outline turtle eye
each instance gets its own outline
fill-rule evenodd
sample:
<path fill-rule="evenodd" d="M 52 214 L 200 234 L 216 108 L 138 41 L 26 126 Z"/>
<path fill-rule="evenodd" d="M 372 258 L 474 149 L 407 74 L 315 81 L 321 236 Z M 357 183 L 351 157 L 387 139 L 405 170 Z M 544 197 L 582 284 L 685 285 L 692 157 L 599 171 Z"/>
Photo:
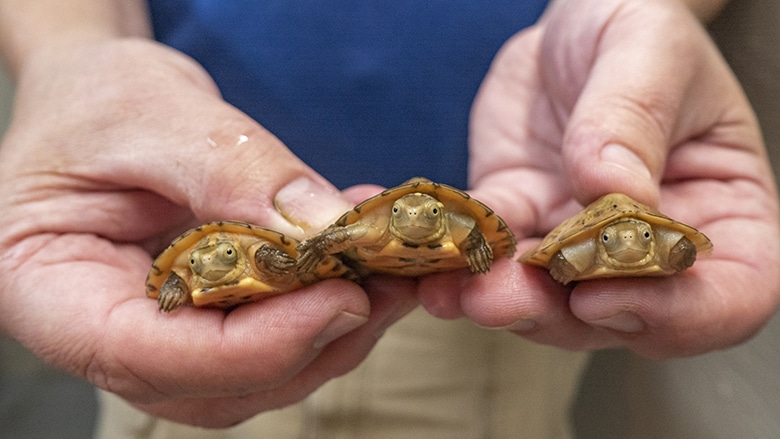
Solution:
<path fill-rule="evenodd" d="M 394 214 L 395 213 L 398 213 L 399 209 L 398 206 L 393 206 L 392 210 Z"/>
<path fill-rule="evenodd" d="M 426 204 L 425 208 L 426 214 L 429 218 L 436 218 L 441 214 L 442 210 L 441 205 L 438 201 L 434 200 L 429 200 Z"/>
<path fill-rule="evenodd" d="M 197 265 L 200 259 L 198 255 L 197 250 L 195 251 L 190 252 L 190 256 L 189 263 L 192 267 L 193 266 Z"/>
<path fill-rule="evenodd" d="M 198 251 L 193 251 L 192 253 L 191 251 L 189 262 L 191 270 L 195 273 L 200 273 L 202 270 L 202 264 L 200 256 L 197 252 Z"/>
<path fill-rule="evenodd" d="M 649 225 L 644 224 L 640 225 L 639 230 L 640 235 L 643 239 L 647 241 L 651 240 L 653 236 L 652 234 L 652 230 Z"/>
<path fill-rule="evenodd" d="M 232 244 L 228 243 L 221 243 L 218 249 L 218 254 L 223 263 L 229 264 L 235 262 L 237 258 L 237 254 L 236 250 Z"/>
<path fill-rule="evenodd" d="M 600 239 L 601 239 L 603 245 L 608 249 L 618 245 L 620 240 L 615 238 L 617 238 L 617 230 L 613 227 L 607 227 L 602 230 Z"/>

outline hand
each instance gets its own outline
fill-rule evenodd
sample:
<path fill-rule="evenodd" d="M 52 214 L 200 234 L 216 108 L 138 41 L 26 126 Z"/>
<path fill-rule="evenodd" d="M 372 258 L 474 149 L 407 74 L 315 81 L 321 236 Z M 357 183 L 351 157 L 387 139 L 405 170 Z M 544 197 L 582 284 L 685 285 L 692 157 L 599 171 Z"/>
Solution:
<path fill-rule="evenodd" d="M 753 335 L 772 314 L 779 296 L 778 202 L 773 179 L 756 120 L 735 78 L 698 22 L 677 2 L 654 1 L 588 0 L 554 3 L 539 24 L 517 35 L 502 48 L 483 84 L 472 111 L 471 174 L 475 197 L 493 207 L 518 234 L 520 253 L 534 245 L 542 235 L 598 197 L 609 192 L 622 192 L 706 233 L 714 242 L 714 252 L 680 275 L 664 278 L 636 278 L 586 281 L 569 288 L 555 283 L 545 271 L 506 260 L 497 262 L 487 276 L 441 276 L 425 279 L 420 286 L 420 301 L 433 314 L 447 319 L 465 316 L 488 328 L 506 328 L 536 341 L 574 350 L 623 346 L 649 357 L 690 355 L 733 345 Z"/>
<path fill-rule="evenodd" d="M 329 280 L 285 295 L 242 306 L 230 312 L 184 307 L 167 316 L 158 312 L 156 301 L 144 297 L 144 280 L 152 259 L 172 238 L 192 225 L 219 219 L 241 220 L 276 229 L 298 239 L 328 224 L 352 205 L 333 188 L 292 155 L 279 141 L 246 116 L 222 101 L 211 79 L 189 59 L 169 49 L 144 40 L 120 40 L 35 53 L 20 70 L 14 119 L 0 152 L 0 330 L 17 339 L 42 358 L 119 395 L 149 413 L 182 422 L 212 427 L 232 425 L 257 413 L 298 401 L 329 379 L 350 370 L 363 359 L 384 329 L 416 305 L 411 285 L 402 279 L 369 282 L 370 294 L 346 280 Z"/>

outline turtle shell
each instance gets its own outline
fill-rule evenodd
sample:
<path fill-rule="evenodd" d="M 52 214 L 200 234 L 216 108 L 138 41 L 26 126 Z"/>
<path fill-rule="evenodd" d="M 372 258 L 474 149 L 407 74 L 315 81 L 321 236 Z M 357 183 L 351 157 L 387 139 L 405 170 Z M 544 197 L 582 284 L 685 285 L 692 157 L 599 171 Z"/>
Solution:
<path fill-rule="evenodd" d="M 602 197 L 586 207 L 578 214 L 564 221 L 547 235 L 539 245 L 523 254 L 518 261 L 548 268 L 552 271 L 556 259 L 564 257 L 577 267 L 577 273 L 570 279 L 563 281 L 608 277 L 664 275 L 674 274 L 691 265 L 695 259 L 696 254 L 705 254 L 711 251 L 712 243 L 705 235 L 694 228 L 674 220 L 654 209 L 638 202 L 623 194 L 613 193 Z M 642 234 L 652 247 L 645 258 L 623 263 L 609 259 L 602 248 L 609 239 L 610 229 L 616 227 L 628 227 L 631 231 L 631 236 Z M 674 246 L 683 241 L 690 243 L 688 263 L 676 268 L 670 262 L 670 253 L 674 255 Z M 644 232 L 637 232 L 637 227 L 643 228 Z"/>
<path fill-rule="evenodd" d="M 154 261 L 146 280 L 147 297 L 158 299 L 161 311 L 170 311 L 184 304 L 226 308 L 269 296 L 288 292 L 325 278 L 344 276 L 348 270 L 337 258 L 324 259 L 314 272 L 303 275 L 297 273 L 295 261 L 297 254 L 296 247 L 300 242 L 277 232 L 241 222 L 222 221 L 209 223 L 187 231 L 175 239 Z M 197 266 L 210 263 L 214 257 L 213 248 L 232 256 L 231 265 L 237 267 L 235 271 L 223 277 L 222 273 L 212 274 L 199 274 Z M 179 297 L 166 299 L 164 291 L 173 287 Z"/>
<path fill-rule="evenodd" d="M 484 236 L 484 242 L 491 248 L 486 250 L 493 255 L 485 264 L 488 268 L 493 259 L 513 256 L 515 249 L 515 239 L 505 222 L 487 206 L 459 189 L 422 178 L 414 178 L 401 185 L 385 190 L 379 194 L 364 201 L 340 217 L 324 234 L 355 224 L 362 224 L 374 228 L 387 228 L 395 203 L 401 198 L 411 194 L 424 194 L 438 200 L 443 211 L 447 212 L 447 233 L 439 239 L 425 242 L 411 242 L 384 234 L 380 242 L 358 242 L 340 253 L 352 267 L 362 275 L 375 272 L 404 276 L 419 276 L 431 273 L 469 267 L 469 261 L 458 241 L 456 229 L 463 229 L 461 222 L 475 225 L 474 229 Z M 456 225 L 453 218 L 466 218 Z"/>

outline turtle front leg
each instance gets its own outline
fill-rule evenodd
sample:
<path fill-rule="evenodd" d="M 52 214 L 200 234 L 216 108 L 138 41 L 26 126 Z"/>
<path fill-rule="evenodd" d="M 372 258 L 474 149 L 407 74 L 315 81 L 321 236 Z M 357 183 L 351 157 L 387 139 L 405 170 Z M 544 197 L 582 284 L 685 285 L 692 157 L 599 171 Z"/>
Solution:
<path fill-rule="evenodd" d="M 489 270 L 494 258 L 492 248 L 487 242 L 485 237 L 478 227 L 473 227 L 466 238 L 464 247 L 470 270 L 474 273 L 487 273 Z"/>
<path fill-rule="evenodd" d="M 184 280 L 174 272 L 172 272 L 162 285 L 158 297 L 158 302 L 159 310 L 167 313 L 187 303 L 191 296 L 190 295 L 189 289 Z"/>
<path fill-rule="evenodd" d="M 696 259 L 697 251 L 695 244 L 691 240 L 684 236 L 683 236 L 671 250 L 669 256 L 668 260 L 671 267 L 678 272 L 683 271 L 693 265 Z"/>
<path fill-rule="evenodd" d="M 335 254 L 345 250 L 354 246 L 357 241 L 366 236 L 369 232 L 369 228 L 361 225 L 351 225 L 349 226 L 333 226 L 328 228 L 316 235 L 301 242 L 297 247 L 299 253 L 297 264 L 299 270 L 307 273 L 314 272 L 319 264 L 326 255 Z"/>
<path fill-rule="evenodd" d="M 255 262 L 259 270 L 259 276 L 265 280 L 269 280 L 273 282 L 283 282 L 294 274 L 296 267 L 296 260 L 283 249 L 269 243 L 263 243 L 256 251 L 254 255 Z"/>
<path fill-rule="evenodd" d="M 551 276 L 557 281 L 565 285 L 572 281 L 580 272 L 567 260 L 561 251 L 557 251 L 550 259 L 548 263 L 548 269 Z"/>

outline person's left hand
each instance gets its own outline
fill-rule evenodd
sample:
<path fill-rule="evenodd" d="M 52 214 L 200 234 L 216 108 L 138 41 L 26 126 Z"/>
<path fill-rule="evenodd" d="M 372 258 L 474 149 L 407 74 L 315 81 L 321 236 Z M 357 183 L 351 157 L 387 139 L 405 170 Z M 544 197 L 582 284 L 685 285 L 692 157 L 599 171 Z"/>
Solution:
<path fill-rule="evenodd" d="M 246 304 L 230 311 L 183 307 L 168 315 L 159 312 L 157 301 L 145 296 L 144 280 L 155 256 L 179 233 L 204 222 L 228 219 L 251 222 L 297 239 L 324 227 L 352 205 L 331 184 L 292 154 L 280 140 L 222 98 L 208 74 L 188 56 L 147 39 L 113 38 L 47 43 L 27 56 L 19 72 L 13 121 L 0 146 L 0 334 L 13 337 L 45 361 L 118 396 L 151 415 L 202 427 L 228 427 L 261 413 L 300 401 L 326 382 L 359 366 L 382 333 L 417 304 L 412 283 L 402 279 L 367 281 L 366 290 L 343 279 L 329 279 L 285 294 Z"/>
<path fill-rule="evenodd" d="M 420 281 L 419 299 L 431 314 L 444 318 L 468 317 L 483 327 L 508 329 L 532 340 L 569 349 L 590 349 L 623 346 L 649 357 L 690 355 L 729 346 L 752 336 L 771 315 L 778 301 L 780 256 L 777 194 L 757 121 L 737 81 L 696 19 L 677 1 L 584 0 L 554 4 L 537 25 L 513 37 L 498 54 L 473 107 L 471 139 L 471 180 L 474 196 L 494 208 L 518 235 L 518 255 L 536 244 L 544 234 L 602 194 L 620 191 L 704 232 L 714 243 L 714 252 L 681 274 L 664 278 L 631 278 L 585 281 L 568 286 L 557 284 L 545 270 L 508 260 L 497 261 L 488 275 L 436 275 Z"/>

